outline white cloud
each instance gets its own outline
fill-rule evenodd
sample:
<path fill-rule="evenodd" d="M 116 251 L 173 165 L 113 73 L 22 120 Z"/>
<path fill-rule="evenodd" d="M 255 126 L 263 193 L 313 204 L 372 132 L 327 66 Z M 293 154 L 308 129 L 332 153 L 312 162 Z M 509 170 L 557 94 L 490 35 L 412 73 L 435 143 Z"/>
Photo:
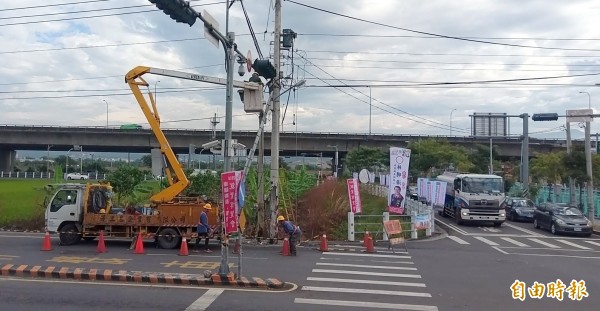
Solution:
<path fill-rule="evenodd" d="M 470 114 L 492 112 L 514 114 L 544 112 L 563 113 L 565 109 L 587 108 L 588 96 L 577 92 L 590 92 L 593 107 L 600 94 L 593 85 L 600 82 L 596 76 L 514 82 L 502 84 L 414 87 L 412 83 L 492 80 L 597 73 L 600 68 L 600 41 L 571 39 L 600 37 L 600 30 L 594 26 L 600 9 L 600 5 L 590 1 L 507 1 L 473 0 L 456 2 L 442 1 L 372 1 L 364 0 L 330 1 L 304 0 L 306 4 L 383 24 L 441 34 L 510 44 L 587 50 L 532 49 L 437 38 L 353 20 L 283 2 L 283 28 L 290 28 L 299 33 L 294 48 L 295 77 L 307 79 L 307 86 L 291 94 L 283 130 L 338 132 L 368 132 L 369 85 L 385 84 L 396 87 L 372 87 L 372 132 L 443 135 L 449 133 L 448 124 L 453 109 L 454 135 L 470 135 Z M 104 126 L 106 119 L 105 99 L 109 104 L 109 122 L 113 125 L 145 122 L 144 116 L 124 81 L 125 73 L 139 65 L 182 70 L 215 76 L 224 77 L 223 52 L 203 39 L 180 41 L 204 36 L 200 20 L 192 27 L 174 21 L 144 0 L 130 1 L 111 1 L 0 12 L 0 18 L 39 14 L 47 16 L 0 20 L 0 60 L 0 123 L 41 125 L 52 124 Z M 212 86 L 163 77 L 145 75 L 150 89 L 157 88 L 159 112 L 163 121 L 190 120 L 164 123 L 169 128 L 210 128 L 209 117 L 224 113 L 225 89 L 183 92 L 181 88 L 208 88 Z M 269 0 L 245 2 L 263 54 L 272 56 L 273 9 L 269 10 Z M 250 37 L 240 5 L 236 2 L 231 10 L 230 30 L 236 32 L 236 42 L 243 53 L 251 49 L 254 58 L 258 54 Z M 257 129 L 257 117 L 253 114 L 246 114 L 234 93 L 234 129 Z M 213 1 L 205 0 L 192 3 L 200 12 L 205 9 L 220 22 L 220 31 L 225 32 L 225 4 L 199 6 Z M 143 10 L 152 12 L 18 25 L 5 24 L 95 15 L 115 14 Z M 529 124 L 532 132 L 559 127 L 564 121 Z M 58 15 L 49 14 L 122 7 L 142 5 L 138 8 Z M 34 5 L 14 0 L 3 1 L 5 9 Z M 511 121 L 511 133 L 519 133 L 522 121 L 516 118 Z M 315 88 L 326 83 L 334 85 L 351 84 L 356 88 Z M 285 58 L 283 71 L 290 74 L 292 58 Z M 67 3 L 71 0 L 52 0 L 43 4 Z M 281 97 L 283 106 L 288 102 L 287 94 Z M 108 47 L 86 48 L 97 45 L 113 45 Z M 225 128 L 223 119 L 218 128 Z M 131 44 L 164 41 L 160 43 Z"/>

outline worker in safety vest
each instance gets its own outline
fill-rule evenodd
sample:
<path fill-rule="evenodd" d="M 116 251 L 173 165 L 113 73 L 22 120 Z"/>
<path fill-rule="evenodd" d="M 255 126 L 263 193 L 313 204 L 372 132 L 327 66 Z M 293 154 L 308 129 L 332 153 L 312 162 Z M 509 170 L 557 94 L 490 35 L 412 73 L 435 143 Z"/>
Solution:
<path fill-rule="evenodd" d="M 286 221 L 284 216 L 279 215 L 277 218 L 278 223 L 282 228 L 285 233 L 289 235 L 289 240 L 290 252 L 293 256 L 297 256 L 296 250 L 296 246 L 302 234 L 300 228 L 290 221 Z"/>

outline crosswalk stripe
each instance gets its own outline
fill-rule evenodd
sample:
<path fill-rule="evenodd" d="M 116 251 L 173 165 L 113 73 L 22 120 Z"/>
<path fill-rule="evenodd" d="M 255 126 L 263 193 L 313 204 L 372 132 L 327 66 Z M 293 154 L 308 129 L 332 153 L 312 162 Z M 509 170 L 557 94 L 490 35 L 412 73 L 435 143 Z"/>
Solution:
<path fill-rule="evenodd" d="M 317 262 L 316 265 L 336 266 L 343 267 L 367 268 L 378 269 L 400 270 L 417 270 L 417 268 L 411 267 L 386 266 L 379 266 L 365 265 L 347 264 L 329 263 L 325 263 Z"/>
<path fill-rule="evenodd" d="M 485 243 L 486 244 L 493 246 L 497 246 L 500 245 L 492 241 L 482 237 L 474 237 L 474 238 L 479 240 Z"/>
<path fill-rule="evenodd" d="M 455 236 L 449 236 L 447 237 L 454 241 L 460 244 L 465 245 L 470 244 L 470 243 L 462 239 Z"/>
<path fill-rule="evenodd" d="M 411 265 L 415 263 L 414 262 L 408 261 L 392 261 L 380 260 L 360 259 L 355 259 L 341 258 L 323 257 L 318 258 L 322 260 L 342 261 L 359 262 L 371 262 L 384 263 L 405 264 Z"/>
<path fill-rule="evenodd" d="M 307 286 L 303 286 L 302 290 L 310 291 L 329 292 L 343 293 L 366 294 L 386 295 L 397 296 L 423 297 L 431 297 L 431 294 L 427 293 L 419 292 L 393 291 L 383 290 L 361 289 L 357 288 L 343 288 L 329 287 Z"/>
<path fill-rule="evenodd" d="M 529 245 L 523 243 L 515 240 L 511 238 L 505 237 L 500 238 L 508 242 L 521 247 L 529 247 Z"/>
<path fill-rule="evenodd" d="M 535 238 L 528 238 L 528 240 L 535 242 L 548 247 L 553 248 L 560 248 L 560 246 L 555 245 Z"/>
<path fill-rule="evenodd" d="M 592 241 L 585 241 L 585 242 L 596 246 L 600 246 L 600 243 Z"/>
<path fill-rule="evenodd" d="M 367 284 L 378 285 L 406 286 L 411 287 L 426 287 L 425 283 L 402 282 L 384 281 L 373 280 L 353 279 L 329 278 L 308 277 L 306 281 L 328 282 L 345 283 Z"/>
<path fill-rule="evenodd" d="M 312 304 L 319 305 L 342 306 L 348 307 L 367 308 L 387 309 L 400 310 L 423 311 L 438 311 L 437 306 L 417 305 L 405 304 L 383 303 L 376 302 L 356 301 L 327 300 L 320 299 L 295 298 L 294 303 Z"/>
<path fill-rule="evenodd" d="M 391 277 L 414 278 L 421 278 L 421 276 L 420 275 L 412 274 L 400 274 L 386 273 L 370 272 L 360 271 L 344 270 L 340 270 L 318 269 L 313 269 L 312 272 L 315 273 L 322 273 L 345 274 L 363 275 L 378 276 Z"/>
<path fill-rule="evenodd" d="M 589 247 L 579 245 L 569 241 L 560 239 L 557 239 L 555 240 L 565 244 L 581 249 L 587 250 L 591 250 L 590 249 Z"/>
<path fill-rule="evenodd" d="M 380 254 L 360 253 L 349 253 L 329 252 L 324 252 L 323 254 L 329 255 L 344 256 L 362 256 L 373 257 L 388 258 L 409 259 L 412 257 L 410 256 L 404 256 L 388 255 Z"/>

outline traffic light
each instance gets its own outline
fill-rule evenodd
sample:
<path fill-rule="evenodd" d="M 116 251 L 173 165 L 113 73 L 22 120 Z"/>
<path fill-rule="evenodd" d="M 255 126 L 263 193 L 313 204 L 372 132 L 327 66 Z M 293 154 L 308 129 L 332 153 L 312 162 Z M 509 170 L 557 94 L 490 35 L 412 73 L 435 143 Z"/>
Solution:
<path fill-rule="evenodd" d="M 170 17 L 177 22 L 189 24 L 188 25 L 192 27 L 198 17 L 198 13 L 194 9 L 190 7 L 189 1 L 177 0 L 148 0 L 157 6 L 161 10 Z"/>
<path fill-rule="evenodd" d="M 276 70 L 269 60 L 265 59 L 264 60 L 256 59 L 253 64 L 252 67 L 254 68 L 255 72 L 266 79 L 271 79 L 276 77 Z"/>
<path fill-rule="evenodd" d="M 558 114 L 556 113 L 542 113 L 538 114 L 533 114 L 532 119 L 534 121 L 554 121 L 558 119 Z"/>

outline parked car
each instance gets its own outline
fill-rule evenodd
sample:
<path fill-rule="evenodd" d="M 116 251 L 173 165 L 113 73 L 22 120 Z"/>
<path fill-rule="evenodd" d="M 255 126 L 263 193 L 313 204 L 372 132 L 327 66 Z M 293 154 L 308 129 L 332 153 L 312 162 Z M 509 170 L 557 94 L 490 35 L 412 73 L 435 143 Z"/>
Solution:
<path fill-rule="evenodd" d="M 506 198 L 505 205 L 506 216 L 508 220 L 515 221 L 520 220 L 529 222 L 533 222 L 533 217 L 535 208 L 535 204 L 532 200 L 525 198 L 514 197 Z"/>
<path fill-rule="evenodd" d="M 89 176 L 78 173 L 69 173 L 66 175 L 66 179 L 69 180 L 85 180 L 89 179 Z"/>
<path fill-rule="evenodd" d="M 542 203 L 535 209 L 534 216 L 534 227 L 549 229 L 553 234 L 564 233 L 572 233 L 584 235 L 589 237 L 592 233 L 592 224 L 576 207 L 561 203 Z"/>

